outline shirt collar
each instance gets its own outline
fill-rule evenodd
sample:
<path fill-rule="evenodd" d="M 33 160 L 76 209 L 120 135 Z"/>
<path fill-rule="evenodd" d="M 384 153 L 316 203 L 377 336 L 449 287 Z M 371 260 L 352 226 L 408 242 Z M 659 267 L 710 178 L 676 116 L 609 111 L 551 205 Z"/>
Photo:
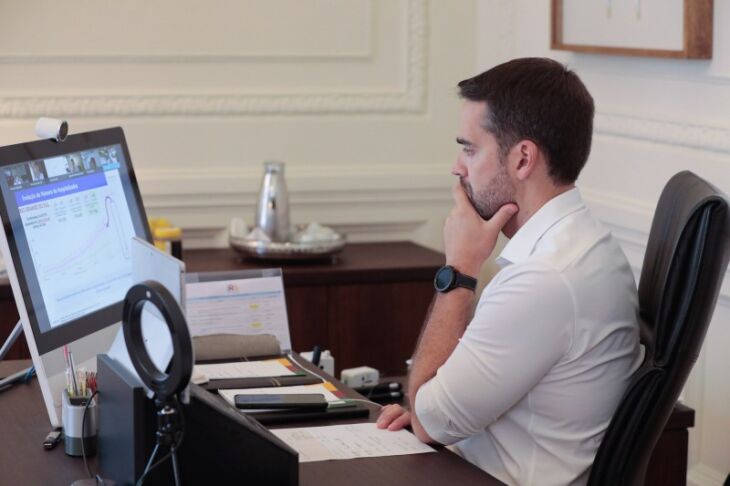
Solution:
<path fill-rule="evenodd" d="M 553 198 L 543 205 L 515 234 L 505 246 L 496 261 L 502 268 L 511 263 L 520 263 L 531 255 L 537 243 L 550 228 L 566 216 L 585 207 L 584 203 L 578 188 L 573 188 Z"/>

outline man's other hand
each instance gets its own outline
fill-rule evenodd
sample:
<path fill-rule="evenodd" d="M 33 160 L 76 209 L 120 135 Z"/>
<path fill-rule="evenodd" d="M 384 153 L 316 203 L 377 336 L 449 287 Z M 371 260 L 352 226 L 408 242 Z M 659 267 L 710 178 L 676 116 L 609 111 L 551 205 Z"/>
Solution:
<path fill-rule="evenodd" d="M 411 414 L 400 405 L 396 404 L 391 404 L 383 407 L 379 416 L 376 422 L 378 429 L 387 429 L 391 431 L 395 431 L 400 430 L 411 424 Z"/>

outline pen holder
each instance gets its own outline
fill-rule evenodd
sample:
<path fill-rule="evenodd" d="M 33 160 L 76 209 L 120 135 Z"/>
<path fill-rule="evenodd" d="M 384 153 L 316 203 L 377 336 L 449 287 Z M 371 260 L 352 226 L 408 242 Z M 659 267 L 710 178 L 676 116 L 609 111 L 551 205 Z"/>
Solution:
<path fill-rule="evenodd" d="M 97 404 L 95 399 L 91 401 L 86 412 L 85 425 L 83 425 L 83 438 L 82 435 L 82 428 L 84 411 L 88 398 L 83 397 L 75 398 L 70 397 L 67 390 L 64 388 L 62 396 L 62 417 L 64 432 L 64 447 L 66 455 L 75 456 L 82 456 L 82 451 L 88 456 L 94 455 L 96 451 L 97 423 Z"/>

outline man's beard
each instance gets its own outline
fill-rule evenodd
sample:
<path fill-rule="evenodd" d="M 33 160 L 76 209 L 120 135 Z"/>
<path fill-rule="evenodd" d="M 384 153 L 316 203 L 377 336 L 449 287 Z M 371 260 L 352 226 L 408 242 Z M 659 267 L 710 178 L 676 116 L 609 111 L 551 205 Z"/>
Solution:
<path fill-rule="evenodd" d="M 499 208 L 505 204 L 515 201 L 515 189 L 510 180 L 505 166 L 502 164 L 502 169 L 496 174 L 487 187 L 475 194 L 471 185 L 462 178 L 460 180 L 462 186 L 465 190 L 473 206 L 482 219 L 488 220 L 492 218 Z"/>

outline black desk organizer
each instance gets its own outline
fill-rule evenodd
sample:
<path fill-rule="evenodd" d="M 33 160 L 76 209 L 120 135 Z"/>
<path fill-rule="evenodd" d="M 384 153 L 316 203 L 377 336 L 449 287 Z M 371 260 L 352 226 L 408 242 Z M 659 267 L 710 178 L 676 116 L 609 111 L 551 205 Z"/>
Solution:
<path fill-rule="evenodd" d="M 190 402 L 183 407 L 185 428 L 184 437 L 178 453 L 182 482 L 188 484 L 225 484 L 298 485 L 298 453 L 291 448 L 254 419 L 240 412 L 206 390 L 190 384 Z M 143 472 L 154 445 L 157 427 L 154 405 L 145 395 L 142 385 L 125 369 L 106 355 L 98 355 L 97 378 L 99 390 L 98 462 L 101 476 L 115 480 L 120 485 L 134 484 Z M 172 468 L 162 463 L 145 479 L 145 485 L 173 485 Z"/>
<path fill-rule="evenodd" d="M 280 410 L 268 412 L 257 412 L 253 413 L 239 412 L 255 419 L 262 424 L 270 425 L 277 424 L 284 424 L 290 422 L 301 422 L 318 420 L 322 421 L 365 417 L 369 415 L 369 409 L 360 403 L 354 403 L 348 406 L 342 406 L 316 412 L 296 410 Z M 273 378 L 263 377 L 212 380 L 199 386 L 213 393 L 221 389 L 254 388 L 267 388 L 271 387 L 305 385 L 323 383 L 321 379 L 295 364 L 298 374 Z M 195 364 L 208 364 L 232 362 L 230 360 L 205 360 Z M 267 356 L 259 359 L 268 359 L 281 358 L 286 356 Z M 221 397 L 215 397 L 228 405 Z"/>

